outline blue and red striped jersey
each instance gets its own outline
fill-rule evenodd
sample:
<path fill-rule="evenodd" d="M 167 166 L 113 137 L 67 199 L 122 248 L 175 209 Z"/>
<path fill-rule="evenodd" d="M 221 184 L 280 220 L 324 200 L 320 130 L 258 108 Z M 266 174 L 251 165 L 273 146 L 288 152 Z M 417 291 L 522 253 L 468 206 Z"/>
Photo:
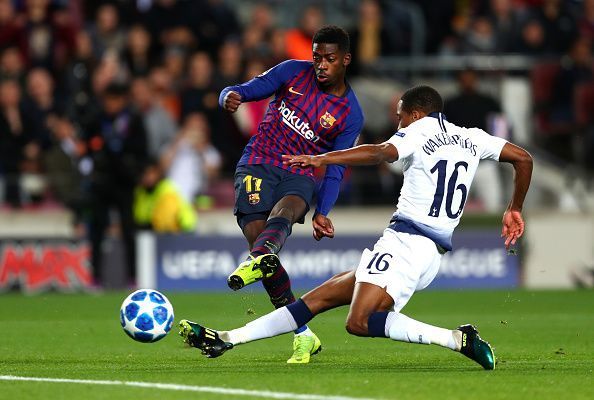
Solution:
<path fill-rule="evenodd" d="M 271 164 L 298 174 L 313 176 L 313 169 L 283 166 L 281 155 L 286 154 L 321 154 L 329 151 L 346 149 L 353 146 L 363 126 L 364 118 L 358 101 L 353 90 L 348 86 L 346 94 L 341 97 L 326 93 L 318 87 L 312 61 L 289 60 L 281 63 L 246 83 L 225 88 L 220 94 L 219 102 L 222 107 L 227 92 L 234 91 L 240 94 L 243 102 L 264 99 L 275 94 L 258 129 L 258 133 L 251 138 L 244 151 L 237 165 L 256 164 Z M 338 188 L 342 179 L 345 167 L 341 165 L 331 165 L 326 168 L 326 173 L 318 194 L 317 212 L 327 215 L 334 204 L 338 195 Z"/>

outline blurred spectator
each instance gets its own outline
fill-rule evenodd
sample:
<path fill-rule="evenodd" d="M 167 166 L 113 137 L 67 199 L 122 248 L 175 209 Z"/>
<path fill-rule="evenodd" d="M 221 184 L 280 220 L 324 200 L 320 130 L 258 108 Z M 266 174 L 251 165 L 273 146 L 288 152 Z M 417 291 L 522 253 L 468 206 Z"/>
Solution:
<path fill-rule="evenodd" d="M 542 7 L 533 7 L 531 17 L 539 21 L 544 31 L 545 54 L 550 54 L 559 55 L 565 53 L 575 39 L 578 33 L 577 24 L 571 14 L 568 6 L 568 2 L 561 0 L 544 0 Z"/>
<path fill-rule="evenodd" d="M 213 64 L 209 55 L 205 52 L 197 52 L 190 57 L 188 71 L 188 85 L 181 95 L 182 111 L 181 116 L 183 120 L 189 113 L 196 112 L 202 112 L 211 113 L 218 110 L 218 89 L 215 85 L 213 79 L 214 77 Z"/>
<path fill-rule="evenodd" d="M 468 6 L 469 2 L 422 0 L 416 0 L 415 3 L 422 7 L 423 13 L 425 17 L 426 25 L 426 41 L 425 48 L 426 52 L 432 54 L 438 52 L 444 41 L 449 40 L 453 37 L 453 21 L 458 7 Z"/>
<path fill-rule="evenodd" d="M 167 112 L 156 100 L 153 94 L 152 87 L 146 78 L 136 78 L 132 83 L 131 90 L 132 100 L 133 104 L 142 116 L 147 135 L 147 151 L 149 156 L 158 159 L 162 153 L 173 139 L 177 130 L 176 123 Z"/>
<path fill-rule="evenodd" d="M 521 28 L 521 16 L 518 7 L 514 7 L 512 0 L 490 0 L 490 11 L 489 18 L 494 31 L 495 41 L 495 49 L 497 53 L 508 53 L 514 50 Z"/>
<path fill-rule="evenodd" d="M 162 44 L 164 49 L 171 48 L 176 48 L 181 49 L 188 52 L 197 47 L 197 43 L 195 38 L 192 32 L 188 27 L 183 26 L 179 26 L 172 29 L 168 30 L 162 39 Z"/>
<path fill-rule="evenodd" d="M 241 79 L 242 69 L 242 51 L 241 44 L 236 40 L 227 40 L 222 46 L 219 51 L 218 56 L 217 70 L 215 74 L 215 86 L 218 88 L 222 88 L 236 83 Z"/>
<path fill-rule="evenodd" d="M 112 50 L 108 50 L 103 55 L 99 63 L 93 72 L 92 81 L 92 85 L 94 94 L 101 94 L 111 82 L 127 82 L 129 77 L 126 68 L 121 62 L 117 53 Z"/>
<path fill-rule="evenodd" d="M 537 57 L 547 55 L 548 50 L 546 45 L 544 28 L 543 27 L 538 19 L 531 18 L 521 27 L 520 35 L 512 49 L 517 53 L 528 56 L 533 56 Z"/>
<path fill-rule="evenodd" d="M 480 91 L 478 86 L 479 78 L 477 72 L 472 69 L 465 69 L 458 74 L 458 80 L 459 94 L 445 101 L 444 108 L 444 114 L 449 121 L 461 127 L 474 128 L 479 128 L 493 135 L 494 122 L 501 120 L 501 106 L 494 98 Z M 476 175 L 481 177 L 476 180 L 471 189 L 470 196 L 478 196 L 485 210 L 492 213 L 501 211 L 503 207 L 503 197 L 501 176 L 497 163 L 483 163 L 478 167 Z M 503 132 L 497 131 L 505 139 L 509 139 L 507 131 Z"/>
<path fill-rule="evenodd" d="M 262 32 L 266 38 L 271 35 L 275 28 L 275 17 L 274 13 L 269 5 L 265 3 L 258 3 L 251 10 L 249 26 Z"/>
<path fill-rule="evenodd" d="M 198 42 L 199 49 L 208 53 L 212 59 L 216 58 L 218 50 L 225 41 L 231 38 L 240 38 L 241 32 L 235 11 L 230 7 L 225 0 L 200 0 L 201 4 L 193 9 L 200 12 L 197 15 L 197 21 L 192 20 L 190 25 L 193 30 Z"/>
<path fill-rule="evenodd" d="M 583 0 L 581 12 L 579 14 L 578 25 L 580 36 L 588 40 L 594 47 L 594 0 Z"/>
<path fill-rule="evenodd" d="M 213 144 L 223 155 L 225 172 L 232 172 L 236 161 L 241 156 L 242 146 L 247 142 L 241 134 L 231 114 L 223 112 L 218 103 L 218 95 L 220 90 L 213 81 L 214 77 L 213 64 L 207 52 L 197 52 L 191 56 L 189 61 L 188 84 L 181 96 L 182 102 L 182 119 L 192 113 L 198 112 L 206 115 L 211 131 L 216 133 L 212 139 Z"/>
<path fill-rule="evenodd" d="M 496 49 L 497 42 L 491 21 L 485 17 L 479 16 L 470 23 L 469 30 L 464 34 L 462 46 L 462 53 L 466 54 L 485 53 L 493 53 Z"/>
<path fill-rule="evenodd" d="M 298 26 L 299 27 L 287 30 L 285 37 L 287 55 L 290 59 L 305 60 L 312 60 L 312 42 L 313 36 L 317 30 L 321 28 L 324 23 L 325 18 L 322 9 L 319 7 L 314 5 L 310 5 L 305 7 L 299 20 Z"/>
<path fill-rule="evenodd" d="M 183 198 L 193 204 L 201 196 L 207 196 L 209 185 L 215 182 L 220 174 L 222 163 L 222 156 L 210 141 L 210 131 L 207 118 L 203 113 L 192 113 L 187 116 L 181 129 L 172 144 L 163 155 L 163 163 L 168 177 L 177 185 Z"/>
<path fill-rule="evenodd" d="M 93 117 L 98 104 L 93 93 L 92 74 L 98 62 L 93 55 L 91 40 L 89 35 L 83 30 L 78 32 L 76 39 L 76 47 L 74 56 L 65 69 L 63 88 L 67 95 L 66 100 L 66 107 L 69 116 L 80 126 L 87 126 Z"/>
<path fill-rule="evenodd" d="M 184 47 L 189 51 L 194 45 L 196 40 L 194 34 L 191 30 L 192 26 L 200 24 L 198 11 L 203 0 L 194 2 L 173 0 L 155 0 L 150 3 L 150 7 L 141 18 L 140 21 L 144 23 L 159 47 L 164 47 L 176 45 Z"/>
<path fill-rule="evenodd" d="M 27 78 L 27 97 L 25 102 L 28 115 L 35 123 L 37 127 L 37 139 L 43 150 L 48 148 L 51 142 L 49 127 L 51 120 L 58 114 L 62 114 L 64 110 L 64 106 L 56 93 L 55 86 L 52 78 L 48 71 L 42 68 L 35 68 L 29 71 Z"/>
<path fill-rule="evenodd" d="M 174 121 L 179 121 L 181 114 L 181 100 L 178 92 L 174 90 L 171 77 L 166 69 L 162 67 L 154 67 L 149 74 L 149 79 L 156 102 L 162 106 L 167 111 Z"/>
<path fill-rule="evenodd" d="M 39 154 L 39 147 L 36 135 L 37 131 L 33 120 L 27 116 L 21 101 L 21 90 L 19 84 L 14 80 L 7 80 L 0 83 L 0 169 L 4 175 L 5 181 L 5 199 L 12 207 L 20 207 L 24 201 L 21 186 L 21 177 L 23 172 L 36 170 Z"/>
<path fill-rule="evenodd" d="M 501 114 L 501 108 L 498 102 L 492 97 L 479 91 L 478 85 L 479 79 L 477 71 L 471 68 L 467 68 L 458 73 L 458 87 L 459 93 L 453 97 L 446 99 L 444 107 L 444 112 L 449 121 L 459 126 L 471 128 L 476 127 L 488 132 L 488 120 L 497 114 Z"/>
<path fill-rule="evenodd" d="M 23 88 L 26 72 L 22 56 L 17 47 L 8 47 L 2 51 L 0 58 L 0 79 L 5 79 L 16 80 Z"/>
<path fill-rule="evenodd" d="M 246 59 L 256 58 L 267 59 L 273 57 L 272 38 L 275 31 L 275 27 L 274 14 L 270 6 L 264 3 L 258 3 L 251 9 L 250 20 L 243 32 L 242 41 L 241 46 Z M 283 49 L 284 47 L 284 36 L 283 39 Z M 287 58 L 285 58 L 279 61 L 283 61 Z M 271 63 L 272 66 L 277 63 Z"/>
<path fill-rule="evenodd" d="M 71 210 L 74 218 L 73 223 L 77 235 L 82 236 L 84 232 L 83 224 L 90 202 L 85 176 L 89 172 L 90 160 L 84 157 L 86 147 L 84 142 L 77 133 L 74 125 L 66 116 L 59 115 L 54 118 L 50 127 L 52 137 L 52 145 L 45 151 L 43 159 L 44 168 L 46 172 L 50 191 L 55 198 Z"/>
<path fill-rule="evenodd" d="M 386 53 L 391 54 L 396 54 L 409 55 L 414 51 L 423 51 L 424 43 L 415 43 L 418 34 L 423 35 L 426 30 L 425 23 L 422 15 L 422 11 L 416 2 L 404 1 L 383 1 L 383 7 L 382 18 L 388 22 L 384 27 L 388 30 L 387 42 L 383 43 L 383 47 Z"/>
<path fill-rule="evenodd" d="M 153 230 L 157 232 L 166 233 L 191 232 L 195 230 L 197 219 L 196 213 L 191 204 L 182 197 L 173 181 L 165 177 L 158 159 L 151 159 L 147 163 L 141 175 L 140 181 L 134 192 L 134 219 L 138 228 Z"/>
<path fill-rule="evenodd" d="M 123 59 L 130 73 L 133 77 L 140 76 L 146 76 L 155 64 L 150 33 L 140 24 L 136 24 L 129 29 L 125 48 L 123 54 Z"/>
<path fill-rule="evenodd" d="M 473 16 L 475 12 L 470 2 L 460 2 L 462 3 L 457 3 L 454 7 L 453 15 L 451 21 L 451 27 L 453 35 L 457 36 L 461 36 L 469 27 Z"/>
<path fill-rule="evenodd" d="M 91 183 L 92 210 L 90 228 L 90 237 L 92 248 L 92 258 L 93 274 L 96 284 L 102 285 L 102 245 L 106 229 L 110 222 L 110 209 L 117 209 L 126 256 L 125 263 L 127 268 L 126 275 L 130 282 L 135 282 L 135 232 L 132 208 L 133 202 L 133 191 L 147 155 L 147 141 L 145 128 L 141 116 L 134 112 L 130 104 L 127 86 L 111 82 L 102 93 L 102 106 L 100 115 L 86 133 L 86 141 L 93 163 Z"/>
<path fill-rule="evenodd" d="M 75 46 L 75 32 L 72 25 L 70 25 L 68 19 L 62 18 L 54 19 L 50 12 L 50 0 L 25 0 L 25 18 L 24 33 L 21 39 L 21 49 L 29 66 L 39 66 L 55 72 L 61 69 L 66 63 L 68 57 L 72 52 Z"/>
<path fill-rule="evenodd" d="M 355 75 L 359 73 L 361 69 L 375 62 L 377 58 L 387 53 L 384 46 L 388 46 L 390 42 L 389 34 L 383 25 L 382 11 L 378 0 L 363 0 L 359 6 L 358 21 L 354 29 L 349 33 L 351 41 L 351 51 L 353 61 L 349 68 L 350 74 Z"/>
<path fill-rule="evenodd" d="M 0 0 L 0 47 L 4 48 L 8 46 L 14 46 L 19 44 L 23 34 L 23 19 L 17 16 L 12 0 Z"/>
<path fill-rule="evenodd" d="M 184 48 L 177 46 L 170 46 L 164 49 L 163 62 L 162 66 L 170 78 L 171 86 L 174 91 L 178 92 L 184 87 L 186 63 L 186 51 Z"/>
<path fill-rule="evenodd" d="M 568 53 L 563 56 L 560 63 L 561 68 L 557 76 L 553 85 L 553 93 L 555 94 L 552 99 L 551 110 L 551 121 L 558 123 L 567 123 L 571 124 L 575 122 L 574 107 L 574 91 L 577 84 L 593 80 L 592 61 L 592 54 L 589 41 L 583 38 L 578 38 L 572 45 Z"/>
<path fill-rule="evenodd" d="M 115 5 L 108 3 L 100 6 L 97 11 L 95 21 L 87 30 L 89 33 L 93 46 L 93 51 L 96 58 L 100 59 L 106 51 L 110 50 L 118 54 L 122 54 L 126 40 L 126 32 L 120 26 L 120 21 L 119 12 Z"/>
<path fill-rule="evenodd" d="M 184 24 L 188 15 L 188 11 L 185 3 L 175 0 L 155 0 L 147 2 L 147 6 L 140 10 L 145 14 L 141 15 L 141 19 L 153 37 L 157 39 L 161 44 L 161 39 L 163 32 L 170 28 Z"/>
<path fill-rule="evenodd" d="M 263 59 L 269 57 L 271 53 L 268 42 L 266 40 L 265 32 L 254 26 L 247 26 L 243 32 L 241 45 L 242 45 L 244 54 L 246 59 L 259 58 Z"/>
<path fill-rule="evenodd" d="M 266 69 L 273 66 L 278 64 L 283 61 L 289 59 L 287 52 L 285 30 L 281 29 L 274 29 L 271 34 L 269 42 L 270 48 L 270 53 L 268 58 L 266 61 Z"/>

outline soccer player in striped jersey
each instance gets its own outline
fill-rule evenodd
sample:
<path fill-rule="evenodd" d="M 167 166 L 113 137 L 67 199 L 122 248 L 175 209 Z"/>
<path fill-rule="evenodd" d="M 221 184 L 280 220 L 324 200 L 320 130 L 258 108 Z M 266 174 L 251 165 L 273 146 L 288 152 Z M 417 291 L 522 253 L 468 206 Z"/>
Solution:
<path fill-rule="evenodd" d="M 524 149 L 476 128 L 463 128 L 448 122 L 442 113 L 443 103 L 438 92 L 427 86 L 417 86 L 406 91 L 398 105 L 399 130 L 385 143 L 358 146 L 350 149 L 318 155 L 284 156 L 286 164 L 302 167 L 337 164 L 354 165 L 370 165 L 402 159 L 404 167 L 404 182 L 395 212 L 389 225 L 372 250 L 364 249 L 357 270 L 338 274 L 297 301 L 251 322 L 240 328 L 228 331 L 216 331 L 194 324 L 195 334 L 189 339 L 208 357 L 217 357 L 236 345 L 285 333 L 310 321 L 315 315 L 339 306 L 351 304 L 346 324 L 347 332 L 358 336 L 383 337 L 405 342 L 423 344 L 435 344 L 461 353 L 487 369 L 495 369 L 495 355 L 490 345 L 480 337 L 476 328 L 468 323 L 452 330 L 430 325 L 411 318 L 400 312 L 415 292 L 428 286 L 437 274 L 442 255 L 452 249 L 451 237 L 461 218 L 468 192 L 480 160 L 491 160 L 511 163 L 515 171 L 513 195 L 502 221 L 505 246 L 514 245 L 524 232 L 524 222 L 521 212 L 532 174 L 532 157 Z"/>
<path fill-rule="evenodd" d="M 363 114 L 354 92 L 345 79 L 346 70 L 351 61 L 349 36 L 341 27 L 325 26 L 314 35 L 312 42 L 313 61 L 286 60 L 248 82 L 223 89 L 218 100 L 222 108 L 234 113 L 242 102 L 259 100 L 274 96 L 258 129 L 258 133 L 251 138 L 238 162 L 235 174 L 235 186 L 236 200 L 234 213 L 251 250 L 249 256 L 228 278 L 228 286 L 236 291 L 261 279 L 275 309 L 295 302 L 288 275 L 277 255 L 290 234 L 294 222 L 303 223 L 316 191 L 313 167 L 295 167 L 283 165 L 282 154 L 317 154 L 353 147 L 363 125 Z M 345 167 L 341 165 L 332 165 L 327 168 L 317 194 L 317 205 L 312 221 L 314 238 L 334 237 L 334 227 L 327 216 L 336 201 Z M 288 363 L 308 363 L 311 355 L 321 351 L 321 342 L 307 326 L 296 327 L 293 346 L 294 352 Z M 187 337 L 192 331 L 192 323 L 184 320 L 180 324 L 180 333 L 188 343 Z"/>

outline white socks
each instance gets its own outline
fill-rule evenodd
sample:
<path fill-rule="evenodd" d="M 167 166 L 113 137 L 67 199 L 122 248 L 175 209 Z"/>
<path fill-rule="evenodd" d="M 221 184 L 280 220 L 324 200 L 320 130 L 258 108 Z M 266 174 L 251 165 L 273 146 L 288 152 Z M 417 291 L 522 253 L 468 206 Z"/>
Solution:
<path fill-rule="evenodd" d="M 442 328 L 419 322 L 400 313 L 390 312 L 386 318 L 385 332 L 388 337 L 394 340 L 412 343 L 425 344 L 435 344 L 460 352 L 461 344 L 461 332 Z M 240 328 L 228 331 L 219 331 L 219 335 L 223 341 L 236 345 L 295 331 L 298 327 L 291 313 L 285 306 L 250 322 Z M 305 331 L 299 333 L 298 335 L 312 335 L 308 327 Z"/>
<path fill-rule="evenodd" d="M 413 343 L 424 344 L 435 344 L 452 349 L 459 352 L 461 338 L 455 337 L 455 333 L 459 331 L 454 331 L 429 325 L 412 319 L 401 313 L 390 312 L 387 317 L 385 331 L 387 336 L 394 340 Z"/>
<path fill-rule="evenodd" d="M 232 343 L 234 345 L 250 342 L 252 341 L 275 336 L 293 331 L 298 328 L 297 324 L 292 315 L 286 307 L 282 307 L 253 321 L 250 322 L 243 327 L 229 331 L 220 331 L 219 335 L 223 341 Z"/>

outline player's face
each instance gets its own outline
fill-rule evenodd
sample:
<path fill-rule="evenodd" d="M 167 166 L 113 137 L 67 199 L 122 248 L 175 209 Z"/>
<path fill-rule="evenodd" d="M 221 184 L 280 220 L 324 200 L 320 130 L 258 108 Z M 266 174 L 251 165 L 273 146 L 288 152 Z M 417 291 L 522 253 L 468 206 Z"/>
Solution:
<path fill-rule="evenodd" d="M 402 99 L 398 102 L 396 114 L 397 115 L 397 119 L 399 122 L 398 129 L 406 128 L 408 126 L 413 122 L 415 121 L 414 115 L 413 114 L 403 110 L 402 107 Z"/>
<path fill-rule="evenodd" d="M 350 53 L 345 53 L 340 51 L 337 44 L 319 43 L 313 43 L 313 63 L 318 83 L 321 87 L 331 87 L 341 84 L 344 80 L 347 65 L 350 63 L 351 57 Z"/>

